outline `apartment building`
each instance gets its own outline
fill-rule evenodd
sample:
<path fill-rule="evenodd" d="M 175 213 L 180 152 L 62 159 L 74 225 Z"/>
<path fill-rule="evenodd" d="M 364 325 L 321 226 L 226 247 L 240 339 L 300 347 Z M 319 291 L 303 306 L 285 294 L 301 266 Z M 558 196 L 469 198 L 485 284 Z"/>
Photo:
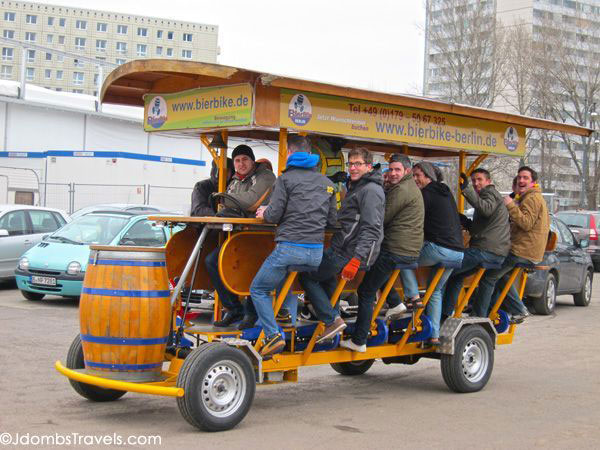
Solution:
<path fill-rule="evenodd" d="M 0 69 L 0 79 L 20 80 L 21 62 L 25 56 L 25 77 L 28 82 L 55 90 L 96 95 L 100 73 L 104 76 L 119 65 L 134 59 L 160 58 L 210 62 L 216 62 L 218 53 L 218 26 L 207 24 L 97 10 L 27 2 L 1 0 L 0 5 L 0 26 L 2 54 Z M 32 46 L 24 50 L 20 46 L 10 45 L 9 38 Z"/>

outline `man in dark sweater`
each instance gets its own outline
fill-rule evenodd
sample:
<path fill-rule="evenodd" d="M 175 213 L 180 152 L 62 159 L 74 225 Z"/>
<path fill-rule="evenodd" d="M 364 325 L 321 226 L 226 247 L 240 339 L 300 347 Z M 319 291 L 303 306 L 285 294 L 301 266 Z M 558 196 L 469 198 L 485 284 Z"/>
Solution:
<path fill-rule="evenodd" d="M 256 275 L 250 287 L 250 294 L 265 335 L 265 341 L 261 351 L 262 357 L 269 357 L 282 351 L 285 345 L 284 337 L 280 333 L 275 320 L 272 302 L 272 290 L 280 289 L 286 278 L 289 266 L 306 265 L 317 269 L 322 260 L 325 225 L 334 226 L 336 221 L 336 201 L 333 183 L 316 169 L 320 156 L 311 154 L 311 148 L 309 138 L 291 135 L 288 139 L 288 156 L 286 168 L 276 182 L 269 203 L 266 207 L 259 207 L 256 213 L 256 217 L 263 218 L 265 222 L 278 224 L 275 238 L 276 248 L 267 258 Z M 286 303 L 290 309 L 297 307 L 297 300 L 293 294 L 289 294 Z"/>
<path fill-rule="evenodd" d="M 217 213 L 210 201 L 211 194 L 212 194 L 218 191 L 218 179 L 219 175 L 216 163 L 213 160 L 209 178 L 196 183 L 193 189 L 191 203 L 191 216 L 200 217 L 213 216 Z M 231 158 L 227 158 L 227 184 L 230 180 L 233 172 L 233 162 Z"/>
<path fill-rule="evenodd" d="M 468 230 L 471 236 L 470 245 L 465 251 L 461 269 L 455 269 L 447 283 L 443 304 L 442 317 L 448 317 L 452 315 L 465 278 L 483 263 L 502 264 L 510 249 L 510 232 L 509 215 L 502 196 L 495 188 L 492 182 L 490 174 L 487 170 L 481 168 L 473 171 L 471 175 L 472 187 L 469 183 L 469 180 L 465 174 L 460 174 L 461 182 L 460 187 L 464 196 L 474 209 L 473 220 L 468 222 Z"/>

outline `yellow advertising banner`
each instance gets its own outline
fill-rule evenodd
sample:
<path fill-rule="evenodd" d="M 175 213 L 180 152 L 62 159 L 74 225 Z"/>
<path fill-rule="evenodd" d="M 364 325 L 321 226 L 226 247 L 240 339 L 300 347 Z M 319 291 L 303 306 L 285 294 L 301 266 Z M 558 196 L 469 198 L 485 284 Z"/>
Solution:
<path fill-rule="evenodd" d="M 144 99 L 145 106 L 144 123 L 144 131 L 156 131 L 237 126 L 249 125 L 252 121 L 252 112 L 253 90 L 249 84 L 240 84 L 242 85 L 221 86 L 184 91 L 172 94 L 145 94 Z"/>
<path fill-rule="evenodd" d="M 319 94 L 282 89 L 280 97 L 280 126 L 301 131 L 321 132 L 352 137 L 377 139 L 469 151 L 520 156 L 525 153 L 525 127 L 498 122 L 387 104 Z"/>

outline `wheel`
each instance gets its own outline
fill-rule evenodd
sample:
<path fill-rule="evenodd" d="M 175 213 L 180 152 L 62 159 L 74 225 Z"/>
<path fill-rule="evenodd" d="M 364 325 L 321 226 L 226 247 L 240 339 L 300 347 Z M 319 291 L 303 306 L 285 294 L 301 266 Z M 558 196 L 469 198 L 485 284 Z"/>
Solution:
<path fill-rule="evenodd" d="M 592 272 L 588 271 L 585 278 L 582 288 L 580 292 L 573 295 L 575 306 L 587 306 L 590 304 L 592 295 Z"/>
<path fill-rule="evenodd" d="M 42 300 L 45 296 L 45 294 L 38 293 L 27 291 L 22 290 L 20 291 L 24 298 L 31 301 L 37 301 Z"/>
<path fill-rule="evenodd" d="M 449 388 L 454 391 L 460 393 L 476 392 L 482 389 L 487 383 L 493 370 L 494 352 L 492 340 L 488 333 L 479 325 L 469 325 L 461 329 L 455 340 L 454 355 L 441 354 L 441 369 L 443 378 Z"/>
<path fill-rule="evenodd" d="M 254 369 L 250 360 L 242 350 L 220 343 L 210 343 L 202 345 L 191 353 L 185 360 L 178 375 L 177 386 L 183 388 L 185 393 L 183 397 L 177 397 L 177 403 L 182 416 L 192 425 L 202 430 L 209 431 L 221 431 L 233 428 L 244 418 L 251 406 L 255 392 L 255 378 Z"/>
<path fill-rule="evenodd" d="M 373 364 L 375 360 L 370 358 L 369 360 L 355 361 L 339 363 L 334 363 L 330 364 L 333 369 L 337 372 L 342 375 L 349 376 L 361 375 L 365 373 L 370 369 Z"/>
<path fill-rule="evenodd" d="M 533 299 L 533 303 L 536 313 L 542 315 L 549 315 L 553 313 L 555 307 L 556 301 L 556 287 L 557 285 L 555 275 L 549 272 L 548 274 L 542 295 L 539 298 Z"/>
<path fill-rule="evenodd" d="M 69 379 L 70 384 L 78 394 L 90 400 L 98 402 L 105 402 L 117 400 L 124 395 L 126 391 L 107 389 Z M 84 358 L 81 340 L 78 334 L 73 341 L 68 351 L 66 366 L 70 369 L 80 369 L 84 368 Z"/>

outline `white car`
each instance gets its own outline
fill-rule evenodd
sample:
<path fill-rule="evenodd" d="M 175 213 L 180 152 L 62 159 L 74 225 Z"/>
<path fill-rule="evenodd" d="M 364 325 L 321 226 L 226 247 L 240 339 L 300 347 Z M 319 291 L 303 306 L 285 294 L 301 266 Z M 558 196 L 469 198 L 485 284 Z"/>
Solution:
<path fill-rule="evenodd" d="M 24 205 L 16 205 L 0 204 L 0 280 L 14 279 L 14 272 L 20 257 L 28 250 L 39 243 L 45 235 L 50 234 L 71 220 L 65 212 L 57 209 Z"/>

